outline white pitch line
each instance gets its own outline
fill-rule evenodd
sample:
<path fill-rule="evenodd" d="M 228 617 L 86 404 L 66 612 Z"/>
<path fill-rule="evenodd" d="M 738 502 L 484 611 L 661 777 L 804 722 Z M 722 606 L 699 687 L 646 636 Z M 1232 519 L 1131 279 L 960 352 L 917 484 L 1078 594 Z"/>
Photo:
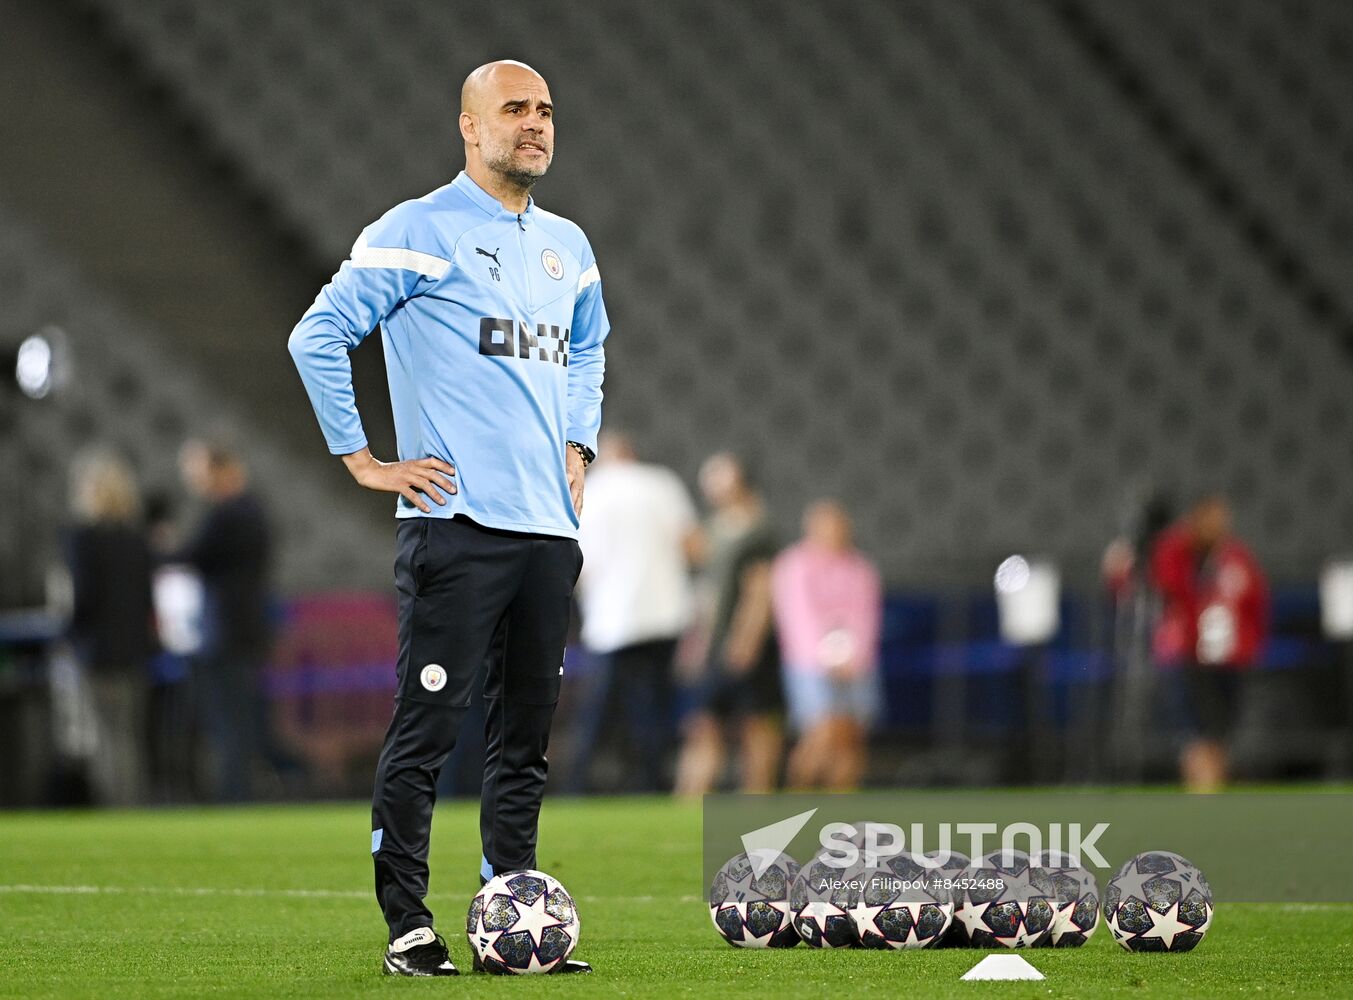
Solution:
<path fill-rule="evenodd" d="M 187 896 L 268 897 L 301 898 L 366 899 L 372 898 L 372 892 L 356 890 L 237 888 L 225 887 L 180 887 L 68 885 L 0 884 L 0 893 L 51 895 L 102 895 L 149 894 Z M 649 895 L 645 896 L 613 897 L 587 896 L 578 897 L 581 903 L 642 903 L 673 902 L 668 898 Z M 699 896 L 687 895 L 676 898 L 678 903 L 693 903 L 701 900 Z M 434 897 L 444 894 L 432 893 Z"/>
<path fill-rule="evenodd" d="M 583 896 L 577 897 L 580 902 L 591 903 L 669 903 L 674 902 L 686 904 L 704 901 L 700 896 L 692 895 L 685 895 L 673 898 L 648 895 L 641 896 L 612 897 L 596 896 Z"/>
<path fill-rule="evenodd" d="M 265 888 L 80 885 L 0 884 L 0 894 L 71 895 L 118 895 L 141 894 L 197 897 L 210 896 L 261 898 L 370 899 L 373 893 L 363 890 L 312 889 L 271 889 Z M 669 903 L 690 904 L 704 901 L 702 897 L 695 895 L 668 897 L 652 895 L 624 896 L 604 896 L 588 895 L 576 897 L 579 902 L 590 904 L 638 904 Z M 1353 902 L 1330 902 L 1308 903 L 1289 902 L 1260 904 L 1250 903 L 1237 904 L 1244 906 L 1269 906 L 1283 912 L 1314 912 L 1353 909 Z M 429 894 L 434 898 L 446 898 L 447 893 L 436 892 Z"/>
<path fill-rule="evenodd" d="M 116 894 L 152 894 L 194 896 L 282 897 L 315 898 L 367 898 L 371 893 L 352 890 L 271 889 L 253 888 L 203 887 L 105 886 L 77 885 L 73 886 L 61 886 L 16 884 L 12 885 L 0 885 L 0 892 L 23 894 L 81 895 Z"/>

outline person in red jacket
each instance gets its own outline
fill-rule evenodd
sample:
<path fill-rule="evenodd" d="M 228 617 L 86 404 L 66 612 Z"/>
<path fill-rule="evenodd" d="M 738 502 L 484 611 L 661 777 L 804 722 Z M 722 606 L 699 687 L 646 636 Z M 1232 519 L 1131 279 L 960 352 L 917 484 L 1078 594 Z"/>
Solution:
<path fill-rule="evenodd" d="M 1182 668 L 1195 732 L 1180 756 L 1181 775 L 1187 790 L 1212 792 L 1227 781 L 1228 743 L 1240 709 L 1245 671 L 1256 663 L 1266 639 L 1268 623 L 1268 586 L 1262 570 L 1248 548 L 1231 533 L 1231 513 L 1225 499 L 1215 495 L 1204 498 L 1181 520 L 1161 534 L 1152 553 L 1152 578 L 1163 599 L 1163 610 L 1154 637 L 1154 654 L 1160 666 Z"/>

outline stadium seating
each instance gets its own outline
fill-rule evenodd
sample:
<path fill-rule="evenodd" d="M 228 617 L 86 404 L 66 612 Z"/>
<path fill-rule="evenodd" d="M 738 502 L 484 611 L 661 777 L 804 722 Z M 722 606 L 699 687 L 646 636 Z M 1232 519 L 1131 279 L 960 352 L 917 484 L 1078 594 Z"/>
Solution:
<path fill-rule="evenodd" d="M 290 592 L 333 587 L 335 581 L 369 579 L 371 568 L 388 566 L 389 534 L 378 532 L 323 494 L 319 483 L 290 476 L 287 456 L 271 442 L 267 428 L 199 374 L 186 371 L 157 348 L 164 340 L 152 336 L 143 324 L 92 289 L 39 235 L 0 209 L 0 299 L 6 304 L 0 347 L 12 353 L 19 337 L 41 331 L 65 349 L 67 385 L 47 399 L 24 399 L 7 371 L 0 392 L 0 500 L 4 501 L 7 531 L 0 533 L 0 544 L 16 551 L 0 551 L 0 563 L 8 567 L 0 586 L 3 607 L 41 602 L 48 555 L 59 551 L 55 536 L 67 522 L 69 461 L 82 448 L 92 445 L 115 447 L 132 459 L 143 479 L 157 488 L 177 486 L 177 452 L 186 435 L 228 427 L 250 444 L 249 460 L 278 532 L 278 588 Z"/>
<path fill-rule="evenodd" d="M 1135 64 L 1154 105 L 1169 108 L 1154 124 L 1184 163 L 1207 186 L 1215 204 L 1239 223 L 1254 252 L 1295 288 L 1316 320 L 1333 326 L 1346 343 L 1353 337 L 1353 300 L 1345 279 L 1353 259 L 1353 200 L 1346 181 L 1353 164 L 1353 123 L 1348 120 L 1347 89 L 1353 64 L 1353 32 L 1342 5 L 1306 0 L 1289 3 L 1167 3 L 1151 0 L 1129 6 L 1096 0 L 1086 26 L 1112 38 L 1113 58 Z"/>
<path fill-rule="evenodd" d="M 473 8 L 439 2 L 276 4 L 261 0 L 87 0 L 145 69 L 329 266 L 336 266 L 360 228 L 389 205 L 443 183 L 457 169 L 456 88 L 463 73 L 490 56 L 521 56 L 547 73 L 559 108 L 559 155 L 541 201 L 585 224 L 600 259 L 613 320 L 609 420 L 633 429 L 648 452 L 686 472 L 721 443 L 753 455 L 785 524 L 812 495 L 839 494 L 859 514 L 861 536 L 894 581 L 967 577 L 1013 548 L 1040 549 L 1084 575 L 1137 496 L 1151 485 L 1227 491 L 1262 557 L 1277 570 L 1308 575 L 1353 522 L 1349 329 L 1349 160 L 1350 14 L 1346 6 L 1305 2 L 1007 4 L 866 0 L 827 5 L 694 2 L 671 5 L 518 3 Z M 1298 63 L 1297 37 L 1324 38 L 1321 60 Z"/>

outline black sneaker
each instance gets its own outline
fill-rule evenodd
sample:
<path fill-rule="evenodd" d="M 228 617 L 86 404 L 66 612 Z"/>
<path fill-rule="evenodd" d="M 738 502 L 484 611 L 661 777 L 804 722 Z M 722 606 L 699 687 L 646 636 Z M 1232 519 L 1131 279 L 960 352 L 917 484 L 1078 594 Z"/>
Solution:
<path fill-rule="evenodd" d="M 451 960 L 444 938 L 427 926 L 410 932 L 390 944 L 384 957 L 383 972 L 387 975 L 422 976 L 454 976 L 460 974 Z"/>

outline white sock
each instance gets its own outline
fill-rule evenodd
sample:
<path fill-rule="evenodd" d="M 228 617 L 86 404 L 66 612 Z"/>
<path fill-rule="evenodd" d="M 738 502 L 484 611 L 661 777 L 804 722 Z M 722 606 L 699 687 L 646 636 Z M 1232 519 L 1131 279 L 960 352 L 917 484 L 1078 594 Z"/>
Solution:
<path fill-rule="evenodd" d="M 389 948 L 391 952 L 401 953 L 413 947 L 430 943 L 435 940 L 434 931 L 429 927 L 421 927 L 407 933 L 390 944 Z"/>

